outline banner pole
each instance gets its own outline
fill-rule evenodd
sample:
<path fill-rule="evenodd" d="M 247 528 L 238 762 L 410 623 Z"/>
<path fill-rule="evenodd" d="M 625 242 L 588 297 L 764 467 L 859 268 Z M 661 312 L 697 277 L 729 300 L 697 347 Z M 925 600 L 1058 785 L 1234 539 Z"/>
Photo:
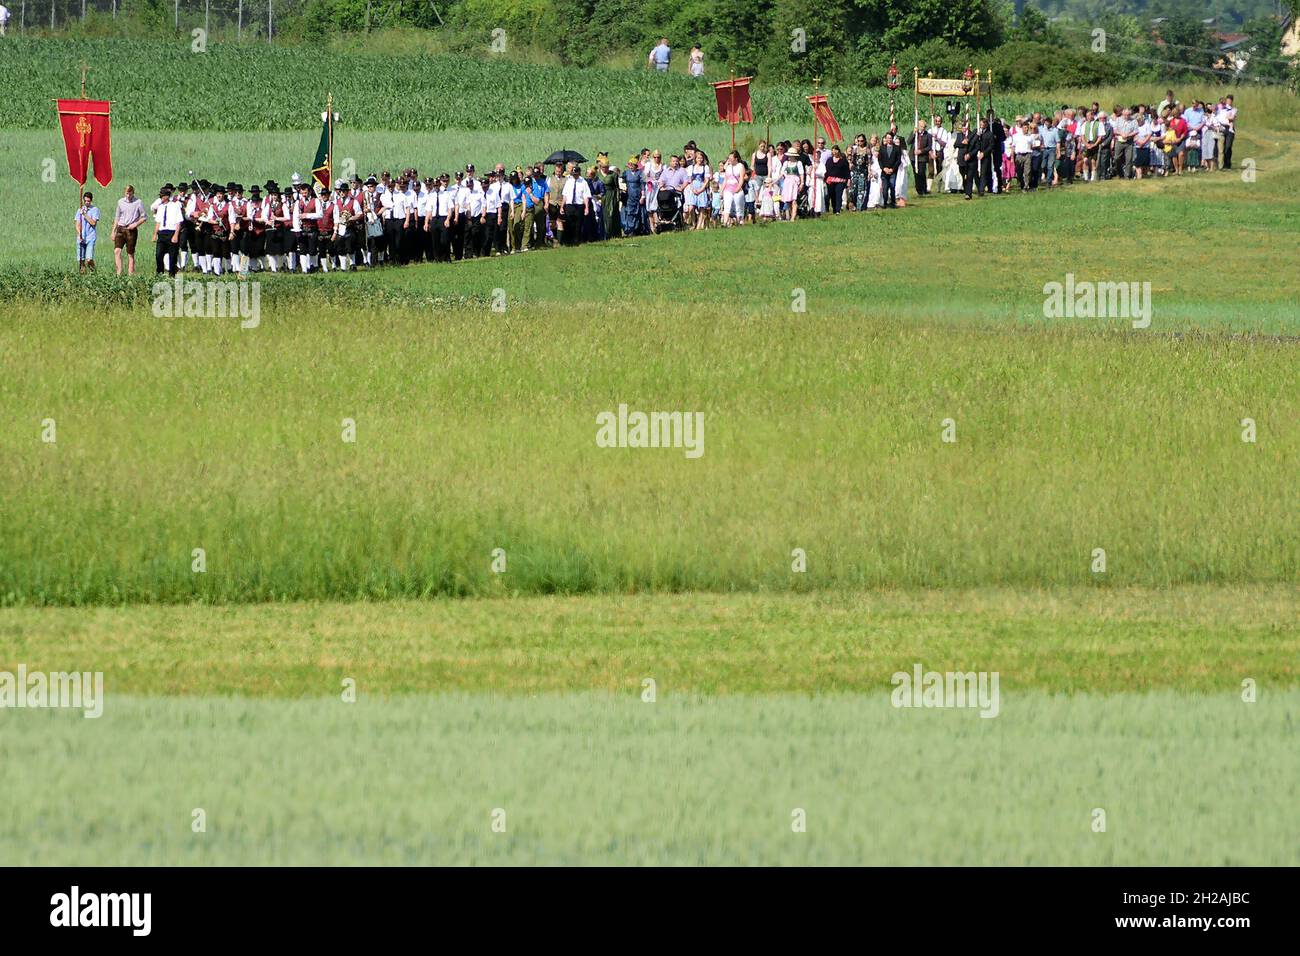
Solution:
<path fill-rule="evenodd" d="M 735 134 L 736 116 L 735 93 L 735 84 L 734 69 L 728 72 L 730 77 L 729 96 L 730 100 L 729 113 L 729 117 L 731 129 L 731 149 L 735 151 Z"/>
<path fill-rule="evenodd" d="M 914 118 L 913 141 L 913 155 L 914 173 L 920 165 L 919 107 L 919 68 L 914 66 Z"/>
<path fill-rule="evenodd" d="M 332 93 L 328 93 L 327 99 L 328 154 L 326 163 L 328 183 L 326 185 L 327 195 L 332 191 L 334 179 L 333 174 L 333 124 Z"/>

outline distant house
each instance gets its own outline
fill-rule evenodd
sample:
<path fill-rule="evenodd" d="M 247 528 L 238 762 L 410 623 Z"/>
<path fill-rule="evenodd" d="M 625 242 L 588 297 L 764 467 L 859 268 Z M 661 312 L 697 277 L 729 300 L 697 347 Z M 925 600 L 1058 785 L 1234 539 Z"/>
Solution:
<path fill-rule="evenodd" d="M 1232 70 L 1239 73 L 1244 71 L 1250 60 L 1251 52 L 1244 47 L 1250 39 L 1249 35 L 1240 33 L 1223 33 L 1215 32 L 1212 36 L 1219 54 L 1213 64 L 1214 69 L 1223 70 Z"/>
<path fill-rule="evenodd" d="M 1286 57 L 1292 58 L 1300 56 L 1300 21 L 1288 13 L 1283 22 L 1283 30 L 1281 42 L 1281 54 Z"/>

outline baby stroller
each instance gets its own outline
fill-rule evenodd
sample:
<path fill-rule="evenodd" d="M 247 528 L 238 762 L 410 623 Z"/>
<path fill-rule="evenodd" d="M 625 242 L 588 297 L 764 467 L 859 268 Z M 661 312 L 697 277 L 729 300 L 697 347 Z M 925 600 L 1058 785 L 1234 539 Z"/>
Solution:
<path fill-rule="evenodd" d="M 668 189 L 660 189 L 657 198 L 657 211 L 658 221 L 657 232 L 663 232 L 682 229 L 684 225 L 683 211 L 684 201 L 680 192 Z"/>

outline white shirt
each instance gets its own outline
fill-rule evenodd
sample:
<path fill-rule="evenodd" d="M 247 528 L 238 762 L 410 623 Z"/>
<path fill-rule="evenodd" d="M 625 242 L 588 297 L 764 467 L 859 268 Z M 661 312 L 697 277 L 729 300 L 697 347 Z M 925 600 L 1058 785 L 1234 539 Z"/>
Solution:
<path fill-rule="evenodd" d="M 467 211 L 471 218 L 479 218 L 484 214 L 485 193 L 476 180 L 472 187 L 465 187 L 465 190 L 468 195 L 466 206 L 464 211 Z"/>
<path fill-rule="evenodd" d="M 497 181 L 490 184 L 486 192 L 485 202 L 486 212 L 495 215 L 508 200 L 512 192 L 506 193 L 510 189 L 509 184 Z"/>
<path fill-rule="evenodd" d="M 1235 131 L 1235 119 L 1237 111 L 1235 107 L 1230 107 L 1225 105 L 1218 108 L 1214 114 L 1221 128 L 1227 131 Z"/>
<path fill-rule="evenodd" d="M 1011 137 L 1013 148 L 1013 152 L 1017 155 L 1029 154 L 1032 150 L 1032 136 L 1024 132 L 1021 128 L 1017 128 Z"/>
<path fill-rule="evenodd" d="M 172 199 L 161 204 L 156 211 L 156 220 L 159 231 L 173 231 L 180 227 L 183 214 L 182 204 L 178 200 Z"/>
<path fill-rule="evenodd" d="M 434 194 L 426 191 L 419 194 L 415 201 L 416 215 L 422 219 L 430 214 L 432 206 L 430 199 Z"/>
<path fill-rule="evenodd" d="M 456 189 L 449 186 L 440 190 L 436 194 L 436 200 L 433 206 L 436 206 L 436 216 L 441 219 L 447 217 L 453 211 L 456 194 Z"/>
<path fill-rule="evenodd" d="M 590 189 L 584 178 L 566 178 L 563 190 L 563 202 L 567 205 L 580 205 L 591 199 Z"/>

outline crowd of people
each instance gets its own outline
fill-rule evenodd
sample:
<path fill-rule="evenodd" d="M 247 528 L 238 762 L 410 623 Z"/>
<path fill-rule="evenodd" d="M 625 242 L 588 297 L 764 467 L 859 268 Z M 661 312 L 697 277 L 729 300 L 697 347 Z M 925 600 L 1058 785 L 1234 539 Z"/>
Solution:
<path fill-rule="evenodd" d="M 424 177 L 415 169 L 320 183 L 294 176 L 284 188 L 273 180 L 249 187 L 200 179 L 163 186 L 151 207 L 157 272 L 189 269 L 214 274 L 265 271 L 325 272 L 420 262 L 447 262 L 676 230 L 734 226 L 906 206 L 909 196 L 941 192 L 986 195 L 1021 193 L 1110 179 L 1167 176 L 1231 167 L 1236 114 L 1231 94 L 1210 105 L 1198 100 L 1184 107 L 1169 90 L 1163 102 L 1103 109 L 1099 104 L 1003 119 L 992 110 L 972 121 L 952 111 L 947 130 L 942 116 L 919 121 L 908 135 L 893 127 L 876 137 L 858 133 L 846 148 L 817 139 L 762 142 L 746 157 L 733 149 L 717 164 L 693 141 L 670 155 L 647 148 L 617 166 L 602 152 L 590 166 L 576 153 L 509 170 L 502 163 L 480 175 L 472 163 L 457 172 Z M 133 272 L 136 236 L 149 220 L 131 186 L 114 211 L 113 236 L 117 271 Z M 92 271 L 99 212 L 88 192 L 77 214 L 79 261 Z"/>

